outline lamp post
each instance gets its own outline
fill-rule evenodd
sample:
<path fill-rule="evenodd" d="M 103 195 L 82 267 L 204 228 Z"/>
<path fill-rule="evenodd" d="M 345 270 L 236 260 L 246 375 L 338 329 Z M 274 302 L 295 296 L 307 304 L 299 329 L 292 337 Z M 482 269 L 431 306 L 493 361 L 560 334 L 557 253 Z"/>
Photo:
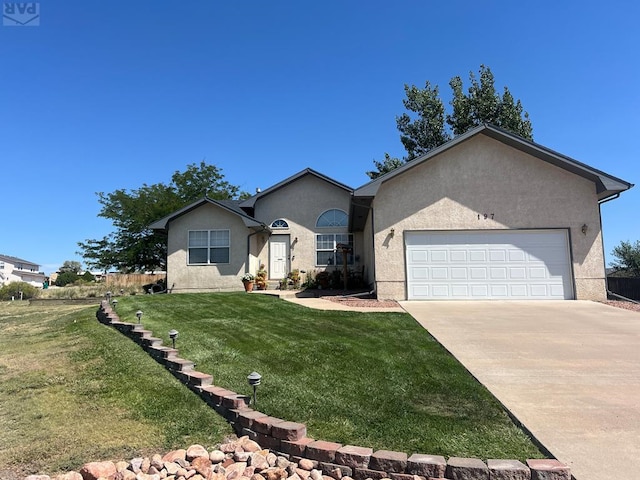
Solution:
<path fill-rule="evenodd" d="M 262 376 L 257 372 L 253 371 L 255 372 L 253 372 L 247 376 L 247 378 L 249 385 L 253 387 L 253 404 L 254 408 L 255 408 L 257 404 L 256 397 L 256 390 L 258 385 L 260 385 L 261 380 Z"/>
<path fill-rule="evenodd" d="M 178 336 L 179 332 L 177 330 L 173 329 L 168 332 L 169 334 L 169 336 L 172 341 L 172 348 L 176 349 L 175 348 L 175 340 Z"/>
<path fill-rule="evenodd" d="M 138 324 L 142 323 L 141 322 L 141 318 L 143 314 L 144 313 L 140 310 L 138 310 L 135 315 L 136 315 L 136 316 L 138 320 Z"/>

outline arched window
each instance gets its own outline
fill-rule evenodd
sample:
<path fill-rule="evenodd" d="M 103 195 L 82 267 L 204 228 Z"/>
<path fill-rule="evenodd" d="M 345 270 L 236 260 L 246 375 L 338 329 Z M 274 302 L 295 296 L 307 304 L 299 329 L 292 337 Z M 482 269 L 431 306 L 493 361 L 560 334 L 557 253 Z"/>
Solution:
<path fill-rule="evenodd" d="M 285 229 L 289 228 L 289 226 L 285 219 L 278 219 L 274 221 L 273 221 L 271 225 L 272 228 L 277 229 Z"/>
<path fill-rule="evenodd" d="M 322 213 L 319 217 L 316 223 L 316 227 L 344 227 L 348 226 L 348 215 L 344 211 L 337 209 L 331 209 Z"/>

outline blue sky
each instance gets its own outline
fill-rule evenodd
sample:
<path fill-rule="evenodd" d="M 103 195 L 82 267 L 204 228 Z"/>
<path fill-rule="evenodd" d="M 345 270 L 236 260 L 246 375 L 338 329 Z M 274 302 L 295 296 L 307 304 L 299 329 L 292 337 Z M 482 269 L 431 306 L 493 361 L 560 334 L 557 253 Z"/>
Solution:
<path fill-rule="evenodd" d="M 227 180 L 251 192 L 271 185 L 309 166 L 355 188 L 369 180 L 365 173 L 385 152 L 403 156 L 394 117 L 402 113 L 403 84 L 423 86 L 426 80 L 439 85 L 444 103 L 450 101 L 449 78 L 459 74 L 464 80 L 483 63 L 491 67 L 500 91 L 505 84 L 531 115 L 536 142 L 630 182 L 639 183 L 640 75 L 640 5 L 636 2 L 543 1 L 531 2 L 497 1 L 280 1 L 250 0 L 130 1 L 42 0 L 39 27 L 0 27 L 0 159 L 4 225 L 0 239 L 0 252 L 38 263 L 49 274 L 67 260 L 79 260 L 77 242 L 109 234 L 112 225 L 100 217 L 96 193 L 169 181 L 172 173 L 204 160 L 221 168 Z M 602 208 L 606 254 L 622 240 L 640 240 L 640 190 L 638 186 Z"/>

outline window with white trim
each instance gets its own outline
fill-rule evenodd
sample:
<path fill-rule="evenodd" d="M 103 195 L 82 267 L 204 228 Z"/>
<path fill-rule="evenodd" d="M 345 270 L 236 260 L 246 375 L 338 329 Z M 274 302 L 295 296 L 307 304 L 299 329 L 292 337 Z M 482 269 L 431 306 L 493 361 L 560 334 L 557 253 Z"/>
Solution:
<path fill-rule="evenodd" d="M 348 227 L 348 215 L 344 211 L 337 209 L 331 209 L 322 213 L 318 218 L 316 223 L 316 227 L 324 228 L 325 227 Z"/>
<path fill-rule="evenodd" d="M 188 231 L 188 264 L 226 264 L 230 263 L 230 230 L 204 230 L 200 231 Z"/>
<path fill-rule="evenodd" d="M 289 226 L 285 219 L 277 219 L 277 220 L 272 221 L 271 228 L 276 229 L 285 229 L 289 228 Z"/>
<path fill-rule="evenodd" d="M 351 252 L 347 254 L 347 264 L 351 266 L 354 262 L 353 247 L 353 234 L 316 234 L 316 266 L 342 265 L 343 263 L 342 251 L 337 250 L 337 245 L 344 244 L 351 246 Z"/>

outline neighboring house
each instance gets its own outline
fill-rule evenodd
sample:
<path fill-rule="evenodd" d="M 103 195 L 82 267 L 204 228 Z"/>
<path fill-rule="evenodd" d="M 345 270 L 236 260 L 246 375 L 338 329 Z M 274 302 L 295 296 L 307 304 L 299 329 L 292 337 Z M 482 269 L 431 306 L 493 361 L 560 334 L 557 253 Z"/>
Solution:
<path fill-rule="evenodd" d="M 293 269 L 318 270 L 337 268 L 343 263 L 337 244 L 347 244 L 353 248 L 347 259 L 350 267 L 363 273 L 379 298 L 403 300 L 490 299 L 604 299 L 607 293 L 599 206 L 630 188 L 631 184 L 493 126 L 482 125 L 387 174 L 354 190 L 309 168 L 243 201 L 220 201 L 204 198 L 152 224 L 151 228 L 168 232 L 167 282 L 174 292 L 241 289 L 240 277 L 246 272 L 255 273 L 260 264 L 266 264 L 270 280 L 280 279 Z"/>
<path fill-rule="evenodd" d="M 5 255 L 0 255 L 0 286 L 13 282 L 23 282 L 28 283 L 36 287 L 42 287 L 45 280 L 45 274 L 39 271 L 40 265 L 14 257 Z"/>

